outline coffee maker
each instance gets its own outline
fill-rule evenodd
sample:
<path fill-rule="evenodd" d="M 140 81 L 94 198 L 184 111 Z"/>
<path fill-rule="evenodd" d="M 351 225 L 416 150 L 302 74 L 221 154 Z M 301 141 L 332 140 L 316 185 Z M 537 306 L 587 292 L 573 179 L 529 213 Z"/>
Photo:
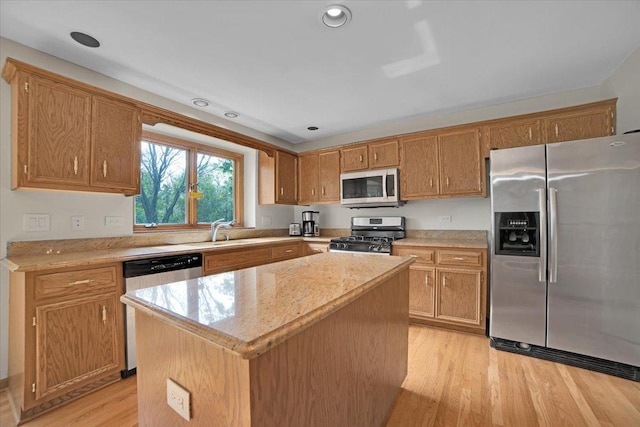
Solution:
<path fill-rule="evenodd" d="M 302 219 L 303 237 L 319 237 L 320 234 L 319 229 L 319 211 L 302 211 Z"/>

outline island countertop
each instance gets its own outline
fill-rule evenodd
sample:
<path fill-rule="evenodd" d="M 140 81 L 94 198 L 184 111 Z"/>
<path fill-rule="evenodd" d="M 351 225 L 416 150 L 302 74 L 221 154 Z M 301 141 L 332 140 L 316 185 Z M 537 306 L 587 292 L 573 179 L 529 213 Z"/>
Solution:
<path fill-rule="evenodd" d="M 411 264 L 414 260 L 409 257 L 389 257 L 360 254 L 326 253 L 276 263 L 128 292 L 120 300 L 126 304 L 192 333 L 246 359 L 252 359 L 338 310 Z"/>

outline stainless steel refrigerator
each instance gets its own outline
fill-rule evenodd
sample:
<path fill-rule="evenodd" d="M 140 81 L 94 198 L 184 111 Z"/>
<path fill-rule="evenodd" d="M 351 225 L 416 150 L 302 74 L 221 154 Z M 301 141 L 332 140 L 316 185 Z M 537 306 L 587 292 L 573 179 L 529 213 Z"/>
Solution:
<path fill-rule="evenodd" d="M 640 361 L 640 134 L 618 136 L 491 151 L 490 159 L 492 227 L 490 303 L 490 329 L 491 345 L 499 349 L 522 353 L 609 373 L 638 381 Z"/>

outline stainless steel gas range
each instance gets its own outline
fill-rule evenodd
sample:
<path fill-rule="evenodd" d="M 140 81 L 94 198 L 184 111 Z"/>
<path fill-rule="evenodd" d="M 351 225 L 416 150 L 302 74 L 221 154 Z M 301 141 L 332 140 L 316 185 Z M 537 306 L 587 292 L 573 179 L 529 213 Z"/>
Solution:
<path fill-rule="evenodd" d="M 406 238 L 405 217 L 395 216 L 385 216 L 381 217 L 351 217 L 351 235 L 330 240 L 329 252 L 358 253 L 362 253 L 378 255 L 391 255 L 391 247 L 394 240 Z"/>

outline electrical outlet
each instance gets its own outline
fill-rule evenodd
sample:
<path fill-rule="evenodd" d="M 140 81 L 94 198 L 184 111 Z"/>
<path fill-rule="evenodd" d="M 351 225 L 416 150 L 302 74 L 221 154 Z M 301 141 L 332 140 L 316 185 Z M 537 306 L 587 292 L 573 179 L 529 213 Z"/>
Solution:
<path fill-rule="evenodd" d="M 167 404 L 183 418 L 188 421 L 190 420 L 190 393 L 175 382 L 169 378 L 167 378 Z"/>
<path fill-rule="evenodd" d="M 440 216 L 439 219 L 440 222 L 445 223 L 451 223 L 452 221 L 452 217 L 450 216 Z"/>
<path fill-rule="evenodd" d="M 263 226 L 267 226 L 272 225 L 272 217 L 270 216 L 262 216 L 261 218 L 261 222 Z"/>
<path fill-rule="evenodd" d="M 72 216 L 71 219 L 71 230 L 76 231 L 81 231 L 85 229 L 85 220 L 84 216 Z"/>
<path fill-rule="evenodd" d="M 120 216 L 105 216 L 105 225 L 108 226 L 122 226 L 123 224 L 123 218 Z"/>

